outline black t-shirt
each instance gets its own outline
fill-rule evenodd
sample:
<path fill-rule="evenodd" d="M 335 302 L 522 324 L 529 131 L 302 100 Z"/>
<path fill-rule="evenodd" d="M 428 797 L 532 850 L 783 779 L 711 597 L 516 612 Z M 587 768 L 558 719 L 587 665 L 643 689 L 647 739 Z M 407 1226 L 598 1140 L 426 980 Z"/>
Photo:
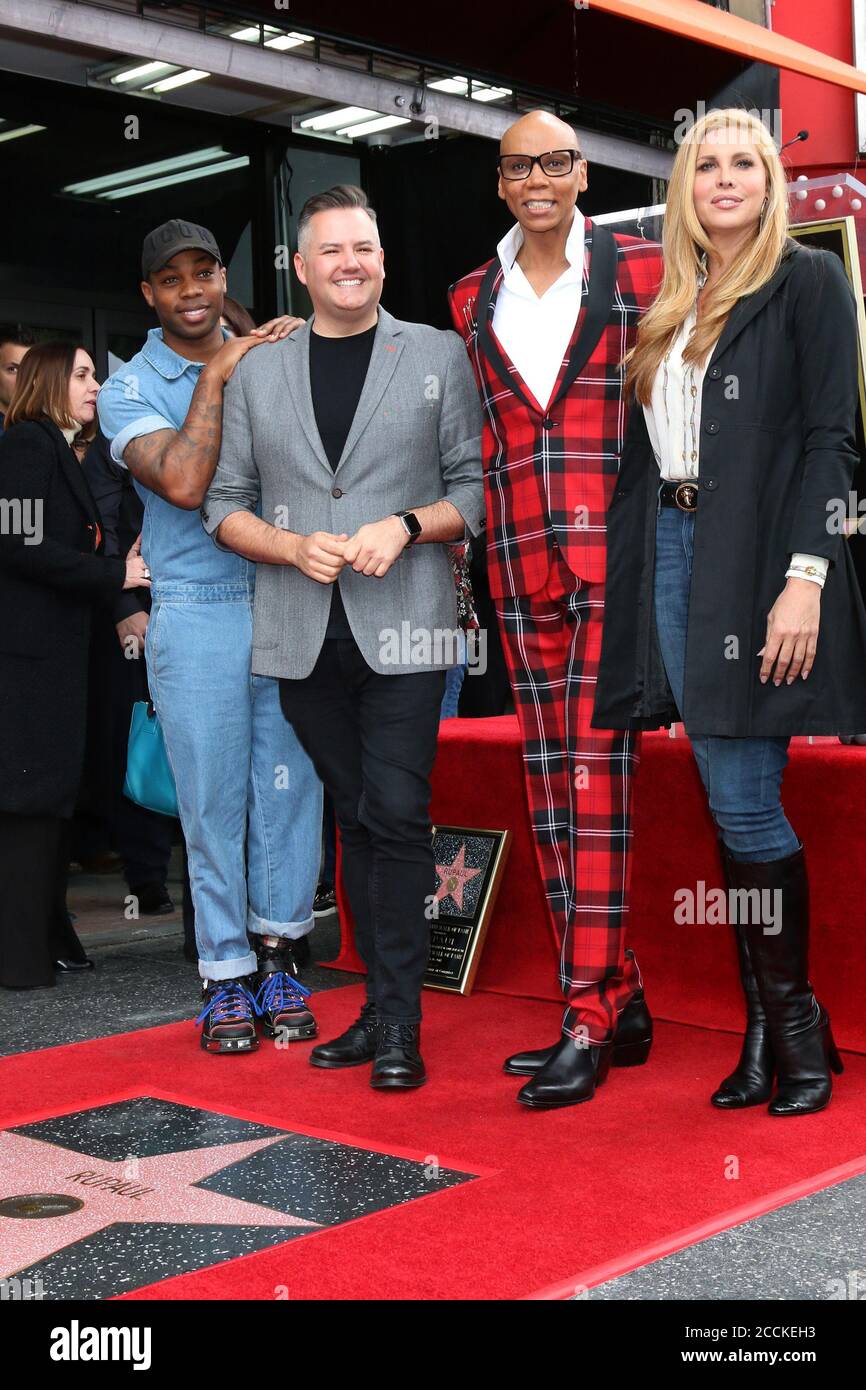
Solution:
<path fill-rule="evenodd" d="M 365 332 L 344 337 L 330 338 L 310 332 L 310 370 L 311 390 L 316 423 L 325 453 L 333 471 L 338 466 L 354 418 L 367 374 L 376 330 L 376 325 Z M 326 638 L 351 638 L 352 634 L 345 613 L 337 581 L 332 587 L 332 601 Z"/>

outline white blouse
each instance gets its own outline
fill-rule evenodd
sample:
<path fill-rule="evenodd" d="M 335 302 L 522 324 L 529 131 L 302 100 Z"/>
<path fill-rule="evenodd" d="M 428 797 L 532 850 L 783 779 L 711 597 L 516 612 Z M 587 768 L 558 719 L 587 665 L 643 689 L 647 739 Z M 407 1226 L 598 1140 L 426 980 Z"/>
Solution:
<path fill-rule="evenodd" d="M 702 386 L 709 355 L 702 366 L 684 363 L 683 356 L 691 331 L 696 323 L 696 312 L 694 308 L 685 320 L 657 372 L 653 384 L 651 402 L 644 410 L 649 437 L 662 478 L 666 481 L 680 481 L 698 476 Z"/>
<path fill-rule="evenodd" d="M 702 365 L 685 364 L 683 355 L 691 332 L 697 321 L 696 305 L 684 321 L 657 371 L 653 385 L 650 405 L 643 407 L 649 437 L 662 480 L 676 482 L 697 478 L 699 474 L 701 405 L 704 376 L 712 353 L 708 354 Z M 784 577 L 806 578 L 823 587 L 829 563 L 826 558 L 795 552 Z"/>

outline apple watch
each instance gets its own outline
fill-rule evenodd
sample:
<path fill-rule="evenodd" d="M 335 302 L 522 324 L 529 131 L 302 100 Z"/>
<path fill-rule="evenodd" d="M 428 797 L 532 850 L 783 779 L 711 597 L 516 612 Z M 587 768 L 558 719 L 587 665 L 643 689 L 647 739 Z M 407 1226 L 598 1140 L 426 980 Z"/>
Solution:
<path fill-rule="evenodd" d="M 396 514 L 399 518 L 409 537 L 408 544 L 410 546 L 416 542 L 422 533 L 422 527 L 413 511 L 403 511 Z"/>

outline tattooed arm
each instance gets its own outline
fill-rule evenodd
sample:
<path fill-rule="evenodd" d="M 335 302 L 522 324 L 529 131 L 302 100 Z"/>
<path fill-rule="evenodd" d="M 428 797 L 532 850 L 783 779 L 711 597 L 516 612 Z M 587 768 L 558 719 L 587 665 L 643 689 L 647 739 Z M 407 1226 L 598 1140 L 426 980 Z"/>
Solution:
<path fill-rule="evenodd" d="M 174 505 L 187 510 L 194 510 L 201 505 L 216 468 L 221 444 L 223 396 L 224 387 L 242 356 L 263 339 L 250 336 L 229 339 L 201 371 L 184 423 L 179 430 L 159 429 L 131 440 L 123 452 L 123 461 L 140 483 Z"/>
<path fill-rule="evenodd" d="M 215 470 L 220 449 L 223 380 L 205 368 L 200 375 L 185 421 L 179 430 L 158 430 L 131 440 L 123 453 L 123 461 L 137 480 L 150 490 L 178 507 L 193 510 L 200 505 Z"/>

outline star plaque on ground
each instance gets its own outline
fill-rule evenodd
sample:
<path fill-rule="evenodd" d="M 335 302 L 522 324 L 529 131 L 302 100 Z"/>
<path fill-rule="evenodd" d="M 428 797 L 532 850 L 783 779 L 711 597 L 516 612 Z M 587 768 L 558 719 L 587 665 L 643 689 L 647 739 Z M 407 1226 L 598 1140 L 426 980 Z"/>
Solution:
<path fill-rule="evenodd" d="M 0 1282 L 38 1291 L 46 1299 L 104 1299 L 168 1278 L 299 1238 L 472 1180 L 473 1174 L 437 1168 L 434 1172 L 424 1163 L 149 1097 L 140 1097 L 0 1131 Z"/>

